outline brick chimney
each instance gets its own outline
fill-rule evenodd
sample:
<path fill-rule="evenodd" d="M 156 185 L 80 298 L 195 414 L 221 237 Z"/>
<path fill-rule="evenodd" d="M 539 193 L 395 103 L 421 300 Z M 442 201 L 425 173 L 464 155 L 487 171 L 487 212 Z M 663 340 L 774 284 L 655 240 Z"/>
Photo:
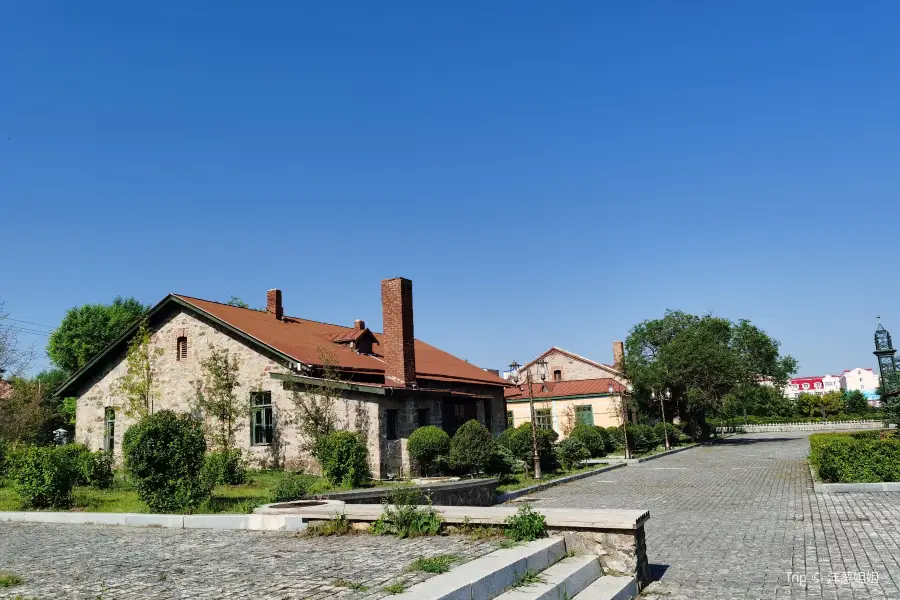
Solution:
<path fill-rule="evenodd" d="M 283 316 L 282 293 L 280 289 L 271 289 L 267 291 L 267 295 L 266 312 L 274 314 L 276 319 L 281 320 Z"/>
<path fill-rule="evenodd" d="M 614 341 L 612 345 L 613 349 L 613 366 L 618 370 L 623 371 L 624 350 L 623 342 L 619 341 Z"/>
<path fill-rule="evenodd" d="M 401 387 L 415 387 L 415 364 L 413 316 L 412 282 L 404 278 L 382 280 L 383 346 L 385 365 L 385 384 Z"/>
<path fill-rule="evenodd" d="M 361 330 L 362 330 L 366 329 L 366 325 L 364 320 L 360 320 L 358 319 L 354 321 L 354 329 Z"/>

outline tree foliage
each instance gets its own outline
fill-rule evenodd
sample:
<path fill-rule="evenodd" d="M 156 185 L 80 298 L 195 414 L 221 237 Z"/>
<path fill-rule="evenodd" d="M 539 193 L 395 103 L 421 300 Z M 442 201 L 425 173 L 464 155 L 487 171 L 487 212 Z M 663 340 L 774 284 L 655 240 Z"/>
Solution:
<path fill-rule="evenodd" d="M 292 399 L 295 409 L 295 422 L 302 439 L 303 449 L 312 453 L 318 459 L 318 449 L 325 437 L 336 430 L 338 421 L 338 404 L 345 398 L 341 375 L 336 361 L 328 351 L 320 348 L 319 357 L 322 364 L 320 385 L 310 386 L 300 389 L 294 389 Z M 368 433 L 360 431 L 364 436 Z"/>
<path fill-rule="evenodd" d="M 156 387 L 156 371 L 155 364 L 157 360 L 164 352 L 161 348 L 153 348 L 151 341 L 151 333 L 147 320 L 143 319 L 140 323 L 138 330 L 129 342 L 126 357 L 127 368 L 126 373 L 117 379 L 114 385 L 115 393 L 123 399 L 125 413 L 131 417 L 141 419 L 153 413 L 155 402 L 158 396 L 158 391 Z"/>
<path fill-rule="evenodd" d="M 71 374 L 77 371 L 91 360 L 139 319 L 149 308 L 133 298 L 116 297 L 112 304 L 86 304 L 69 310 L 60 325 L 51 335 L 48 343 L 47 352 L 52 361 L 60 368 Z"/>
<path fill-rule="evenodd" d="M 21 375 L 29 365 L 33 357 L 33 349 L 20 347 L 17 330 L 5 309 L 5 301 L 0 300 L 0 378 Z"/>
<path fill-rule="evenodd" d="M 665 409 L 667 420 L 679 415 L 682 420 L 696 421 L 701 427 L 705 427 L 705 416 L 722 410 L 727 395 L 758 386 L 761 379 L 769 379 L 776 387 L 782 386 L 797 368 L 796 359 L 779 355 L 779 343 L 747 320 L 732 321 L 709 315 L 699 316 L 677 311 L 667 311 L 661 319 L 645 321 L 633 327 L 626 341 L 625 372 L 634 385 L 634 396 L 642 413 L 658 417 L 659 401 L 652 398 L 652 393 L 672 392 Z"/>
<path fill-rule="evenodd" d="M 239 398 L 234 389 L 240 386 L 239 377 L 239 362 L 237 356 L 230 356 L 228 349 L 209 344 L 209 354 L 200 361 L 202 371 L 203 385 L 197 392 L 196 403 L 205 419 L 213 422 L 209 426 L 210 434 L 214 447 L 221 451 L 228 451 L 234 448 L 236 431 L 244 424 L 244 418 L 249 415 L 249 402 Z"/>
<path fill-rule="evenodd" d="M 844 412 L 844 406 L 842 392 L 834 391 L 820 395 L 810 394 L 800 394 L 796 401 L 797 410 L 801 415 L 810 417 L 821 416 L 827 416 L 837 414 Z"/>

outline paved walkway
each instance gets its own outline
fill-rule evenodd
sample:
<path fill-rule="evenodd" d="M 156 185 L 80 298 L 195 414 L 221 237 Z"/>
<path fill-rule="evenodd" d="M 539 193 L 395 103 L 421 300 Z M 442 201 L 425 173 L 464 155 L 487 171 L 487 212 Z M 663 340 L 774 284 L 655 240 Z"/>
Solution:
<path fill-rule="evenodd" d="M 318 599 L 341 596 L 355 599 L 376 599 L 388 595 L 381 589 L 387 584 L 401 581 L 408 586 L 432 576 L 424 573 L 406 573 L 405 568 L 417 557 L 453 552 L 468 560 L 496 549 L 489 543 L 475 543 L 457 536 L 400 540 L 396 538 L 365 535 L 324 538 L 299 538 L 292 534 L 271 532 L 156 529 L 84 525 L 61 525 L 34 523 L 0 523 L 0 570 L 10 570 L 27 579 L 26 584 L 0 590 L 0 598 L 88 600 L 115 600 L 136 598 L 273 600 Z M 338 578 L 366 586 L 367 590 L 355 590 L 334 585 Z"/>
<path fill-rule="evenodd" d="M 742 435 L 632 467 L 622 468 L 534 494 L 535 507 L 610 508 L 640 508 L 652 511 L 647 527 L 648 555 L 656 581 L 646 589 L 645 597 L 655 600 L 809 598 L 900 599 L 900 493 L 815 495 L 805 458 L 808 450 L 807 432 Z"/>

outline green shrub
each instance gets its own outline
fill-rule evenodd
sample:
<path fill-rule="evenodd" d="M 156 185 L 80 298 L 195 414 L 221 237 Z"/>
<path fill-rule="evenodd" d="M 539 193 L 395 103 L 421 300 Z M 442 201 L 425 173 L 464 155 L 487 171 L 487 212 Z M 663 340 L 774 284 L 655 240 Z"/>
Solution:
<path fill-rule="evenodd" d="M 288 502 L 303 499 L 307 494 L 312 482 L 312 477 L 301 474 L 286 472 L 280 479 L 270 498 L 271 502 Z"/>
<path fill-rule="evenodd" d="M 83 473 L 86 484 L 96 489 L 107 489 L 111 487 L 114 481 L 114 458 L 112 452 L 100 450 L 87 454 L 82 463 Z"/>
<path fill-rule="evenodd" d="M 624 433 L 621 426 L 613 426 L 604 428 L 607 434 L 607 446 L 608 452 L 620 452 L 624 450 Z"/>
<path fill-rule="evenodd" d="M 380 517 L 370 527 L 370 532 L 377 535 L 395 535 L 402 538 L 432 535 L 436 535 L 440 532 L 443 522 L 442 517 L 430 506 L 424 507 L 416 506 L 421 494 L 416 487 L 397 487 L 383 504 L 383 511 Z"/>
<path fill-rule="evenodd" d="M 596 458 L 605 456 L 607 452 L 606 448 L 607 440 L 606 431 L 600 427 L 584 424 L 577 424 L 569 435 L 569 439 L 573 439 L 582 443 L 589 452 L 591 457 Z"/>
<path fill-rule="evenodd" d="M 352 534 L 354 530 L 351 522 L 344 514 L 340 514 L 329 520 L 311 523 L 307 527 L 303 535 L 307 537 L 338 536 Z"/>
<path fill-rule="evenodd" d="M 525 463 L 528 468 L 533 468 L 532 432 L 530 423 L 524 423 L 515 429 L 510 439 L 511 449 L 515 457 Z M 538 452 L 542 467 L 550 467 L 556 461 L 553 452 L 553 444 L 558 438 L 558 434 L 552 430 L 538 428 L 536 432 Z"/>
<path fill-rule="evenodd" d="M 58 447 L 59 449 L 75 467 L 77 471 L 75 486 L 84 486 L 89 485 L 88 480 L 88 472 L 90 471 L 92 460 L 91 453 L 85 445 L 77 443 L 73 443 Z"/>
<path fill-rule="evenodd" d="M 639 454 L 651 451 L 659 445 L 660 441 L 657 437 L 652 426 L 640 424 L 629 424 L 627 427 L 628 441 L 630 449 L 635 453 Z"/>
<path fill-rule="evenodd" d="M 494 446 L 490 464 L 488 464 L 487 473 L 491 475 L 500 476 L 511 474 L 516 470 L 517 464 L 517 460 L 510 450 L 504 446 L 497 443 Z"/>
<path fill-rule="evenodd" d="M 320 462 L 324 476 L 331 485 L 351 488 L 358 487 L 372 479 L 368 459 L 368 451 L 365 439 L 358 433 L 347 431 L 336 431 L 329 434 L 322 440 L 317 457 Z"/>
<path fill-rule="evenodd" d="M 247 463 L 240 448 L 228 450 L 213 452 L 206 455 L 204 469 L 204 475 L 211 485 L 240 485 L 247 482 Z"/>
<path fill-rule="evenodd" d="M 810 436 L 810 462 L 815 466 L 822 481 L 828 483 L 840 483 L 893 482 L 900 481 L 900 438 L 893 436 L 883 438 L 875 437 L 879 432 L 857 432 L 852 434 L 832 433 L 814 434 Z"/>
<path fill-rule="evenodd" d="M 493 456 L 495 442 L 491 434 L 484 425 L 473 418 L 461 426 L 456 432 L 451 442 L 450 451 L 450 464 L 452 468 L 462 473 L 471 474 L 487 471 Z"/>
<path fill-rule="evenodd" d="M 578 467 L 582 461 L 590 458 L 590 453 L 586 446 L 579 440 L 569 437 L 556 445 L 554 449 L 557 459 L 564 470 L 570 470 Z"/>
<path fill-rule="evenodd" d="M 516 541 L 532 541 L 546 536 L 546 528 L 545 517 L 541 513 L 534 511 L 530 505 L 526 503 L 519 507 L 517 513 L 506 518 L 504 522 L 506 536 Z"/>
<path fill-rule="evenodd" d="M 653 427 L 655 438 L 661 442 L 658 442 L 664 444 L 666 436 L 668 436 L 670 447 L 679 446 L 681 433 L 679 429 L 672 424 L 667 422 L 659 422 Z"/>
<path fill-rule="evenodd" d="M 80 465 L 63 446 L 37 447 L 32 446 L 19 449 L 11 456 L 9 472 L 15 489 L 26 508 L 70 508 L 74 502 L 73 490 L 80 476 Z"/>
<path fill-rule="evenodd" d="M 430 557 L 418 557 L 407 569 L 407 571 L 414 572 L 421 572 L 439 574 L 447 572 L 451 569 L 452 565 L 460 560 L 459 556 L 455 554 L 441 554 Z"/>
<path fill-rule="evenodd" d="M 436 465 L 435 461 L 438 457 L 447 455 L 450 451 L 451 443 L 449 435 L 438 427 L 430 425 L 417 428 L 409 437 L 407 448 L 410 456 L 420 464 L 424 475 L 432 473 L 443 474 L 433 469 Z"/>
<path fill-rule="evenodd" d="M 511 451 L 513 450 L 511 440 L 516 430 L 515 428 L 508 428 L 502 432 L 496 439 L 496 443 L 506 448 Z"/>
<path fill-rule="evenodd" d="M 133 480 L 140 499 L 148 505 L 151 510 L 159 512 L 181 512 L 194 509 L 209 498 L 212 486 L 204 475 L 206 445 L 202 423 L 188 415 L 179 415 L 169 410 L 164 410 L 144 418 L 125 432 L 123 446 L 126 468 Z"/>

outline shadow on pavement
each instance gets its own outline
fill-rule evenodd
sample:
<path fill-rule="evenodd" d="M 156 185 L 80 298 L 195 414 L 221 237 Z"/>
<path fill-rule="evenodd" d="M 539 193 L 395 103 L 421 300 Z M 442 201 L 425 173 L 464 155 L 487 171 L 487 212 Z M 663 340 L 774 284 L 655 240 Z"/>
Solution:
<path fill-rule="evenodd" d="M 797 438 L 776 437 L 778 438 L 741 438 L 743 439 L 729 438 L 718 440 L 713 442 L 714 445 L 746 445 L 762 443 L 797 441 Z"/>
<path fill-rule="evenodd" d="M 668 569 L 670 565 L 658 564 L 654 564 L 652 563 L 648 565 L 649 569 L 650 582 L 660 581 L 663 576 Z"/>

